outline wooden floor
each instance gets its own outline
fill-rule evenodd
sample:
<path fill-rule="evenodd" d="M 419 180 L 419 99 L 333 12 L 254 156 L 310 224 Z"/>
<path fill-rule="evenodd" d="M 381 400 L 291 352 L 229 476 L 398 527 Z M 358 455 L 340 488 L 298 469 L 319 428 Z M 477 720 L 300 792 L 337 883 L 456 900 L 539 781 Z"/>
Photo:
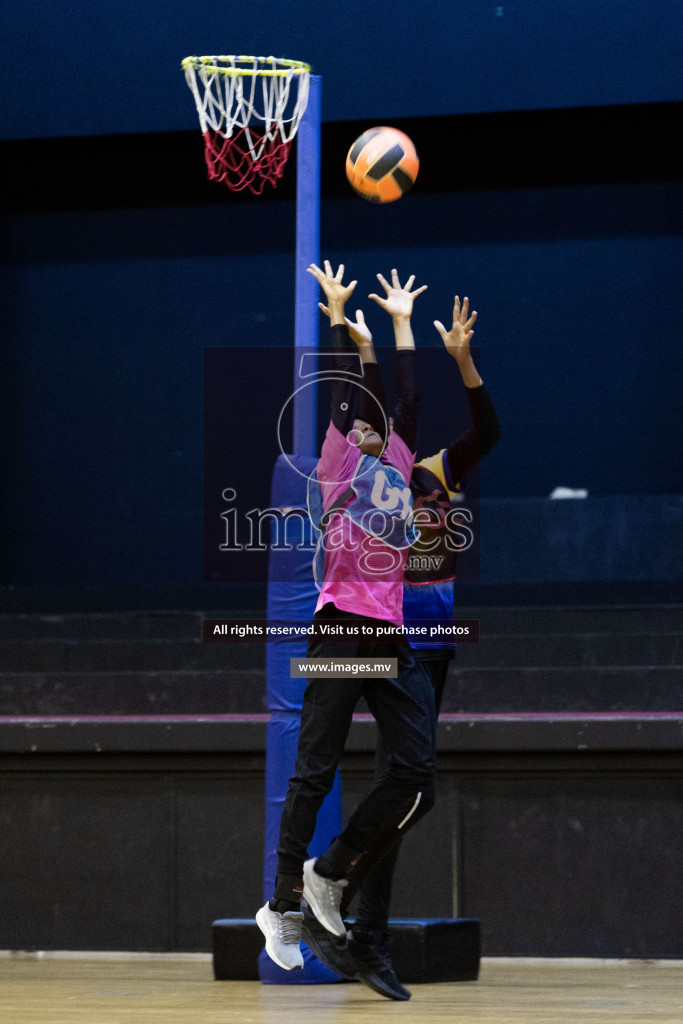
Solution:
<path fill-rule="evenodd" d="M 618 1024 L 680 1024 L 683 1020 L 683 963 L 614 963 L 609 962 L 483 961 L 479 982 L 412 986 L 412 1000 L 404 1004 L 383 999 L 358 983 L 306 986 L 264 986 L 257 982 L 214 982 L 210 957 L 144 957 L 125 959 L 19 954 L 0 955 L 0 1021 L 5 1024 L 201 1024 L 374 1024 L 384 1020 L 442 1024 L 598 1024 L 603 1021 Z"/>

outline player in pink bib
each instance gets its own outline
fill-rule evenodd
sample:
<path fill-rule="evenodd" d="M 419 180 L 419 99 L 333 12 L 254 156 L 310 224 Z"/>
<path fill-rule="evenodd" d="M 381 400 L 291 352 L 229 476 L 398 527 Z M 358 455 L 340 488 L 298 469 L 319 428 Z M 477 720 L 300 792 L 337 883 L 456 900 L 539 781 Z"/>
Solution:
<path fill-rule="evenodd" d="M 435 772 L 433 743 L 435 712 L 433 689 L 427 673 L 403 637 L 373 639 L 376 626 L 401 625 L 404 570 L 413 535 L 410 483 L 416 445 L 418 395 L 415 387 L 414 342 L 410 320 L 414 300 L 427 286 L 412 290 L 413 276 L 402 287 L 395 269 L 390 282 L 377 275 L 386 295 L 370 295 L 392 318 L 396 349 L 396 404 L 391 432 L 381 400 L 382 389 L 372 343 L 364 346 L 362 334 L 352 342 L 345 320 L 345 305 L 357 283 L 343 284 L 343 264 L 334 275 L 327 260 L 324 271 L 313 264 L 309 269 L 325 292 L 334 358 L 334 375 L 331 379 L 331 417 L 317 469 L 323 512 L 321 526 L 324 538 L 323 576 L 314 621 L 317 631 L 306 652 L 309 659 L 331 658 L 345 662 L 395 657 L 399 670 L 392 678 L 310 677 L 304 694 L 297 761 L 285 801 L 278 845 L 278 866 L 274 896 L 256 915 L 271 958 L 287 969 L 304 966 L 298 947 L 303 915 L 299 909 L 302 895 L 321 924 L 332 934 L 343 937 L 346 931 L 339 912 L 342 894 L 356 870 L 365 871 L 384 856 L 433 805 Z M 318 809 L 333 784 L 355 707 L 363 696 L 376 721 L 387 756 L 385 771 L 320 858 L 308 860 L 308 846 L 314 834 Z M 341 624 L 360 638 L 349 641 L 325 635 L 319 626 Z M 409 993 L 378 989 L 393 999 L 408 999 Z"/>

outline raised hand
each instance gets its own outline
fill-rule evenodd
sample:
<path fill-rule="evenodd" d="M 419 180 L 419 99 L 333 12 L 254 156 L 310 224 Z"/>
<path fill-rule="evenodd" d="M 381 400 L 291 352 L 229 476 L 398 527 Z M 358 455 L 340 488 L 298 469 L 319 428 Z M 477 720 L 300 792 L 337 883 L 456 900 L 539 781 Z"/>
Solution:
<path fill-rule="evenodd" d="M 411 275 L 403 287 L 401 286 L 396 269 L 392 269 L 391 274 L 392 283 L 390 285 L 381 274 L 377 274 L 378 279 L 385 291 L 386 297 L 371 293 L 369 297 L 377 303 L 396 320 L 409 320 L 412 313 L 414 299 L 427 289 L 427 284 L 412 291 L 415 276 Z"/>
<path fill-rule="evenodd" d="M 325 259 L 323 271 L 317 265 L 312 264 L 307 268 L 307 272 L 311 273 L 318 281 L 326 296 L 329 309 L 327 314 L 333 324 L 345 322 L 344 307 L 346 302 L 353 292 L 357 284 L 355 280 L 346 285 L 343 284 L 344 265 L 340 264 L 336 274 L 333 274 L 330 262 Z"/>
<path fill-rule="evenodd" d="M 363 311 L 359 309 L 356 312 L 356 322 L 352 321 L 347 315 L 344 319 L 349 332 L 349 335 L 356 345 L 360 348 L 371 346 L 373 341 L 371 332 L 365 321 Z M 326 316 L 330 317 L 330 310 L 322 301 L 318 306 Z"/>
<path fill-rule="evenodd" d="M 441 337 L 447 350 L 456 360 L 460 366 L 471 358 L 470 347 L 470 342 L 473 335 L 473 327 L 478 315 L 475 310 L 469 316 L 469 299 L 465 297 L 461 306 L 459 297 L 455 295 L 452 326 L 449 332 L 440 321 L 434 321 L 434 325 Z"/>

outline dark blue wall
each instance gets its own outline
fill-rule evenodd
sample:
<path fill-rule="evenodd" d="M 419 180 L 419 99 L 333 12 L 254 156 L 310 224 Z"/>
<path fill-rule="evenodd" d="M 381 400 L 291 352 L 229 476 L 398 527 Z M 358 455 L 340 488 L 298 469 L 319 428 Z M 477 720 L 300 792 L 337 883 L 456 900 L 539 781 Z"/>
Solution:
<path fill-rule="evenodd" d="M 180 70 L 181 59 L 190 54 L 268 54 L 308 61 L 323 79 L 323 120 L 380 119 L 437 114 L 680 100 L 681 9 L 678 0 L 515 0 L 498 3 L 479 0 L 437 0 L 421 6 L 406 2 L 389 6 L 352 0 L 336 5 L 292 3 L 287 0 L 255 0 L 237 5 L 208 0 L 200 5 L 183 0 L 114 0 L 107 4 L 85 4 L 71 0 L 37 0 L 5 7 L 0 62 L 11 100 L 0 107 L 0 138 L 182 130 L 196 125 L 195 107 Z"/>
<path fill-rule="evenodd" d="M 349 133 L 377 120 L 438 114 L 650 102 L 680 98 L 680 63 L 674 60 L 681 19 L 677 2 L 480 4 L 477 0 L 379 11 L 351 3 L 323 15 L 306 5 L 254 4 L 236 15 L 211 1 L 201 9 L 179 2 L 143 8 L 121 0 L 106 8 L 42 3 L 13 8 L 5 23 L 3 66 L 13 102 L 4 104 L 0 134 L 8 140 L 74 135 L 72 150 L 18 142 L 14 195 L 20 196 L 22 158 L 33 175 L 35 208 L 4 206 L 0 301 L 4 338 L 0 363 L 0 489 L 0 584 L 131 586 L 202 584 L 202 354 L 205 346 L 289 346 L 292 340 L 295 216 L 292 201 L 267 195 L 244 203 L 216 190 L 214 198 L 159 204 L 150 189 L 127 202 L 110 202 L 106 165 L 94 173 L 87 159 L 93 136 L 186 130 L 200 143 L 192 101 L 178 66 L 185 53 L 221 50 L 273 52 L 310 60 L 323 78 L 324 120 L 357 119 Z M 482 370 L 499 412 L 504 438 L 482 469 L 482 495 L 501 498 L 546 495 L 557 485 L 586 488 L 597 495 L 680 493 L 681 247 L 681 194 L 668 173 L 610 179 L 586 151 L 581 182 L 508 180 L 505 147 L 491 157 L 497 183 L 453 180 L 444 188 L 432 189 L 426 160 L 414 192 L 393 207 L 377 208 L 338 190 L 323 167 L 322 255 L 347 264 L 380 343 L 387 340 L 383 314 L 362 299 L 394 265 L 430 285 L 416 307 L 414 323 L 420 344 L 440 345 L 431 321 L 448 318 L 454 292 L 468 294 L 480 315 L 476 335 Z M 245 349 L 230 401 L 236 425 L 225 450 L 253 449 L 260 487 L 265 487 L 276 448 L 269 419 L 269 380 L 254 380 Z M 466 171 L 472 159 L 468 137 L 455 131 L 431 140 L 449 167 Z M 160 193 L 177 173 L 160 136 L 144 173 L 159 181 Z M 444 443 L 443 426 L 429 420 L 430 388 L 444 388 L 440 379 L 424 381 L 423 452 Z M 51 184 L 71 176 L 72 200 L 52 204 Z M 640 126 L 633 140 L 633 156 L 647 153 L 651 134 Z M 536 169 L 537 151 L 529 147 L 529 173 Z M 91 199 L 79 207 L 80 183 Z M 197 175 L 204 176 L 198 144 Z"/>
<path fill-rule="evenodd" d="M 5 349 L 6 437 L 3 512 L 6 562 L 3 583 L 201 582 L 202 352 L 208 346 L 291 345 L 293 308 L 293 209 L 266 199 L 232 207 L 31 215 L 9 220 L 15 261 L 3 268 L 3 298 L 11 344 Z M 415 306 L 414 324 L 419 343 L 440 346 L 432 319 L 448 320 L 454 291 L 469 295 L 479 315 L 476 333 L 481 369 L 499 412 L 504 438 L 482 468 L 483 496 L 547 495 L 556 485 L 587 488 L 593 494 L 681 493 L 680 463 L 675 438 L 680 435 L 680 238 L 666 235 L 675 190 L 655 184 L 607 189 L 563 189 L 413 197 L 391 208 L 375 208 L 353 198 L 323 203 L 323 252 L 359 279 L 357 294 L 381 345 L 389 340 L 385 315 L 364 297 L 376 287 L 375 272 L 388 273 L 394 264 L 430 287 Z M 228 403 L 235 410 L 233 435 L 225 437 L 227 463 L 237 468 L 226 484 L 255 492 L 256 480 L 245 476 L 243 449 L 250 450 L 263 491 L 277 450 L 274 427 L 282 380 L 255 373 L 248 348 L 241 348 Z M 423 377 L 422 451 L 444 444 L 444 415 L 429 419 L 430 390 L 437 400 L 450 385 L 458 397 L 457 376 L 444 355 L 444 377 L 436 379 L 433 356 Z M 252 252 L 254 240 L 267 247 L 269 252 Z"/>

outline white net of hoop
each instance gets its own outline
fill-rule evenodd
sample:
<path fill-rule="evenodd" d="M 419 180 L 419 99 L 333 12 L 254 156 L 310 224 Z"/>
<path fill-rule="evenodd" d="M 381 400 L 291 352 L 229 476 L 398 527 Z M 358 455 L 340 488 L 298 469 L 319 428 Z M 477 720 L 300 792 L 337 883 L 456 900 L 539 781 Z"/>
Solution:
<path fill-rule="evenodd" d="M 233 190 L 247 188 L 259 194 L 267 181 L 274 186 L 282 175 L 291 145 L 308 102 L 310 67 L 301 62 L 269 57 L 212 56 L 186 58 L 182 63 L 187 83 L 193 94 L 205 143 L 205 155 L 210 178 L 222 181 Z"/>

